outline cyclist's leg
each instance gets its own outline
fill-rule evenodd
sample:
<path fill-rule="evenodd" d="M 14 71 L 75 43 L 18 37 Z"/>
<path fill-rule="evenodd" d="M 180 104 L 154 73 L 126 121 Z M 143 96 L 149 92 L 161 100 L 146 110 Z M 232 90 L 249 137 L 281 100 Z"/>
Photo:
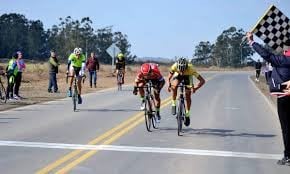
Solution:
<path fill-rule="evenodd" d="M 176 102 L 177 92 L 178 86 L 181 80 L 180 81 L 180 76 L 176 75 L 178 76 L 174 76 L 172 82 L 171 86 L 172 94 L 172 106 L 171 111 L 172 115 L 176 115 Z"/>
<path fill-rule="evenodd" d="M 162 81 L 157 81 L 157 85 L 156 83 L 157 86 L 154 90 L 154 95 L 156 106 L 156 114 L 158 118 L 159 121 L 161 119 L 160 114 L 160 104 L 161 106 L 160 92 L 163 87 L 165 83 L 165 82 L 164 78 Z"/>
<path fill-rule="evenodd" d="M 125 69 L 122 69 L 122 84 L 124 84 L 125 71 Z"/>
<path fill-rule="evenodd" d="M 190 116 L 191 100 L 191 96 L 192 92 L 191 90 L 193 86 L 193 77 L 191 76 L 185 76 L 184 78 L 184 82 L 186 86 L 185 90 L 186 104 L 186 116 L 188 117 Z"/>
<path fill-rule="evenodd" d="M 140 109 L 143 110 L 144 110 L 145 106 L 145 102 L 144 95 L 145 95 L 144 88 L 143 88 L 145 85 L 145 81 L 141 81 L 143 82 L 138 83 L 138 87 L 142 87 L 138 89 L 140 90 L 137 91 L 139 91 L 139 95 L 141 100 L 141 105 Z"/>

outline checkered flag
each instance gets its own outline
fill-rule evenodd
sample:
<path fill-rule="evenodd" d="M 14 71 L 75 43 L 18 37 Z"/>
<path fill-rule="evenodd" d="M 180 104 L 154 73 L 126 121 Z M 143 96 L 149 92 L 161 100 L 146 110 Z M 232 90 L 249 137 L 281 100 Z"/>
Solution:
<path fill-rule="evenodd" d="M 261 39 L 273 49 L 277 51 L 278 52 L 282 52 L 283 50 L 283 46 L 286 40 L 290 38 L 290 22 L 289 18 L 284 15 L 280 10 L 273 5 L 272 5 L 261 18 L 256 25 L 252 30 L 252 34 L 253 33 Z"/>

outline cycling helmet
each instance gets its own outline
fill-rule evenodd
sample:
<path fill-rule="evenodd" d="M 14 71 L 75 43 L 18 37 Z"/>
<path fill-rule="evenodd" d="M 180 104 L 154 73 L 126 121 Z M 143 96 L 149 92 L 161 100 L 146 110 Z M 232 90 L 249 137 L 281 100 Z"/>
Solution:
<path fill-rule="evenodd" d="M 187 69 L 188 64 L 187 60 L 184 58 L 182 57 L 178 59 L 177 62 L 177 69 L 182 72 L 185 71 L 186 67 Z"/>
<path fill-rule="evenodd" d="M 141 73 L 146 76 L 147 75 L 150 73 L 151 73 L 152 69 L 151 65 L 148 63 L 146 63 L 142 65 L 141 68 Z"/>
<path fill-rule="evenodd" d="M 124 58 L 124 54 L 120 53 L 116 56 L 120 59 L 123 59 Z"/>
<path fill-rule="evenodd" d="M 81 54 L 82 50 L 81 48 L 76 47 L 74 50 L 74 54 L 78 55 Z"/>

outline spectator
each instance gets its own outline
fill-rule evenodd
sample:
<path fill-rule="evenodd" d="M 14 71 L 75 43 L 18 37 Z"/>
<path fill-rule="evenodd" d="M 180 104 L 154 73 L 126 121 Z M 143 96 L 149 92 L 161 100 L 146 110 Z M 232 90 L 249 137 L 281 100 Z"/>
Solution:
<path fill-rule="evenodd" d="M 14 99 L 18 99 L 17 100 L 24 98 L 19 95 L 19 91 L 22 79 L 22 73 L 26 67 L 26 66 L 23 59 L 22 58 L 22 54 L 19 50 L 17 53 L 17 57 L 18 56 L 16 61 L 18 70 L 15 77 L 14 95 Z"/>
<path fill-rule="evenodd" d="M 273 68 L 271 65 L 271 63 L 267 62 L 266 61 L 265 70 L 265 76 L 267 84 L 269 85 L 269 79 L 270 79 Z"/>
<path fill-rule="evenodd" d="M 259 82 L 259 79 L 261 71 L 262 64 L 259 59 L 257 60 L 259 61 L 255 62 L 256 76 L 256 81 Z"/>
<path fill-rule="evenodd" d="M 7 94 L 6 96 L 8 100 L 10 100 L 14 99 L 13 96 L 13 90 L 15 83 L 15 78 L 17 74 L 18 70 L 16 59 L 18 56 L 18 55 L 16 52 L 9 61 L 6 69 L 7 79 Z"/>
<path fill-rule="evenodd" d="M 246 36 L 250 44 L 257 53 L 264 59 L 272 65 L 273 69 L 271 75 L 271 83 L 273 83 L 273 86 L 280 89 L 275 89 L 283 91 L 279 87 L 285 82 L 290 80 L 290 40 L 287 40 L 284 44 L 284 50 L 285 50 L 283 55 L 275 55 L 264 48 L 258 43 L 254 42 L 252 33 L 248 32 Z M 282 135 L 284 144 L 284 157 L 280 160 L 278 160 L 277 164 L 282 165 L 290 165 L 290 106 L 290 96 L 282 95 L 277 98 L 277 109 L 281 127 L 282 131 Z M 270 90 L 273 90 L 271 86 L 272 86 L 270 83 Z M 289 89 L 290 85 L 287 84 L 287 88 Z"/>
<path fill-rule="evenodd" d="M 86 64 L 86 66 L 89 72 L 90 86 L 92 89 L 92 83 L 94 83 L 94 87 L 96 88 L 97 80 L 97 71 L 99 71 L 99 65 L 98 56 L 96 56 L 94 52 L 91 52 L 90 57 L 88 57 Z"/>
<path fill-rule="evenodd" d="M 56 94 L 58 92 L 58 88 L 56 74 L 58 74 L 58 70 L 59 62 L 56 55 L 55 50 L 51 50 L 50 53 L 50 57 L 48 62 L 49 64 L 49 79 L 48 92 L 51 93 L 52 93 L 52 87 L 55 88 L 53 89 Z"/>

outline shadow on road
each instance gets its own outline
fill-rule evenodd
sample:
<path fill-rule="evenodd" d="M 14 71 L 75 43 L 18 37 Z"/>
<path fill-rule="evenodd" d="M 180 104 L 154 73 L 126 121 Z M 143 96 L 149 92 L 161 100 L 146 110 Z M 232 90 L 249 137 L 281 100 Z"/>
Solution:
<path fill-rule="evenodd" d="M 258 134 L 254 133 L 236 132 L 235 130 L 219 129 L 213 129 L 207 128 L 199 129 L 185 128 L 184 131 L 185 134 L 200 135 L 207 135 L 211 136 L 228 137 L 243 137 L 268 138 L 274 137 L 277 135 L 271 134 Z M 160 131 L 177 131 L 177 129 L 175 128 L 168 128 L 162 127 L 164 128 L 159 128 Z"/>
<path fill-rule="evenodd" d="M 81 109 L 78 111 L 85 112 L 136 112 L 141 110 L 135 109 Z"/>

